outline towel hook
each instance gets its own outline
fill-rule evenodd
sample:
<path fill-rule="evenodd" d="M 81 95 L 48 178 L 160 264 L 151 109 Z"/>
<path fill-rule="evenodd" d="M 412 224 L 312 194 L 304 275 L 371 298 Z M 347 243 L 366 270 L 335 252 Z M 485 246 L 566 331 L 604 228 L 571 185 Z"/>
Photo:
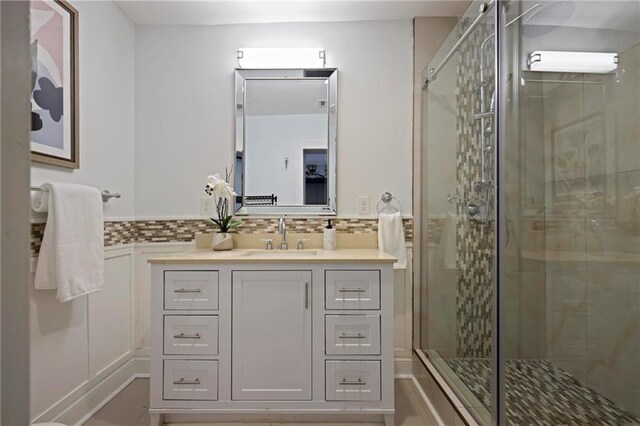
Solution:
<path fill-rule="evenodd" d="M 388 207 L 393 208 L 402 215 L 402 204 L 399 199 L 394 196 L 389 192 L 383 192 L 380 197 L 376 205 L 376 208 L 379 215 L 381 212 L 380 202 L 386 204 L 381 208 Z M 399 209 L 391 205 L 392 200 L 396 200 L 400 206 Z"/>

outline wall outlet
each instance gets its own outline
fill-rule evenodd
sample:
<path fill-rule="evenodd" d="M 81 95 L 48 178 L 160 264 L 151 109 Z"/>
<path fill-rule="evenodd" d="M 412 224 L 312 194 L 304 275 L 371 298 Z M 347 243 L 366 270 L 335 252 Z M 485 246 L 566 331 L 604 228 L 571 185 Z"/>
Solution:
<path fill-rule="evenodd" d="M 200 208 L 199 206 L 200 215 L 210 217 L 212 212 L 213 212 L 213 197 L 207 196 L 202 196 L 200 200 Z"/>
<path fill-rule="evenodd" d="M 369 215 L 370 213 L 370 197 L 368 196 L 359 196 L 357 200 L 358 204 L 358 214 L 361 215 Z"/>

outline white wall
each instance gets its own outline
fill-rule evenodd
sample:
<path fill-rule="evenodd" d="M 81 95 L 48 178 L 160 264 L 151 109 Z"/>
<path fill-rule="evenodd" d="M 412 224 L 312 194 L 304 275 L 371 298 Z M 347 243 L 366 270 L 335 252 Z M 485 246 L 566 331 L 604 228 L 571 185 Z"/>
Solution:
<path fill-rule="evenodd" d="M 390 191 L 402 200 L 406 213 L 410 213 L 412 179 L 412 22 L 408 20 L 370 22 L 236 25 L 207 27 L 201 26 L 137 26 L 136 33 L 135 103 L 136 160 L 135 167 L 136 195 L 135 209 L 137 218 L 197 217 L 204 178 L 213 172 L 222 172 L 232 161 L 234 103 L 233 70 L 237 66 L 236 52 L 239 47 L 322 47 L 326 49 L 328 67 L 337 67 L 339 71 L 338 166 L 338 214 L 355 216 L 357 196 L 369 195 L 373 207 L 382 191 Z"/>
<path fill-rule="evenodd" d="M 105 281 L 103 291 L 65 303 L 57 302 L 54 291 L 36 291 L 31 284 L 29 291 L 30 302 L 31 384 L 31 420 L 49 421 L 133 356 L 133 312 L 134 272 L 133 247 L 105 249 Z M 80 169 L 76 171 L 32 163 L 32 184 L 38 184 L 50 180 L 85 184 L 120 192 L 124 197 L 105 204 L 105 213 L 108 218 L 132 218 L 134 213 L 133 85 L 134 81 L 134 26 L 112 2 L 73 2 L 80 15 L 80 70 Z"/>
<path fill-rule="evenodd" d="M 246 121 L 246 137 L 251 141 L 245 149 L 245 159 L 249 173 L 245 175 L 245 183 L 246 195 L 262 195 L 275 194 L 278 198 L 278 203 L 284 205 L 290 204 L 297 205 L 303 204 L 304 169 L 303 164 L 303 149 L 316 148 L 327 149 L 328 131 L 326 114 L 295 114 L 293 115 L 267 115 L 247 116 Z M 285 167 L 285 157 L 289 159 L 289 164 Z"/>
<path fill-rule="evenodd" d="M 80 26 L 79 45 L 80 115 L 80 169 L 74 170 L 32 163 L 31 183 L 39 186 L 42 182 L 53 181 L 83 184 L 122 193 L 122 198 L 105 203 L 105 217 L 109 219 L 131 219 L 134 215 L 134 45 L 135 32 L 133 23 L 111 2 L 106 1 L 84 2 L 76 1 L 72 4 L 78 9 Z"/>

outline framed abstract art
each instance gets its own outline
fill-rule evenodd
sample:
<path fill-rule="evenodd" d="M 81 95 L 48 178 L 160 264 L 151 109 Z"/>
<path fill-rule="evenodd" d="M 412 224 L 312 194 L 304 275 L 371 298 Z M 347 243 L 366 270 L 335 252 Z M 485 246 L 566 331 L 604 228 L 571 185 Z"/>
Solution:
<path fill-rule="evenodd" d="M 30 0 L 31 22 L 32 89 L 31 102 L 31 160 L 73 169 L 79 168 L 78 93 L 78 11 L 64 0 Z"/>

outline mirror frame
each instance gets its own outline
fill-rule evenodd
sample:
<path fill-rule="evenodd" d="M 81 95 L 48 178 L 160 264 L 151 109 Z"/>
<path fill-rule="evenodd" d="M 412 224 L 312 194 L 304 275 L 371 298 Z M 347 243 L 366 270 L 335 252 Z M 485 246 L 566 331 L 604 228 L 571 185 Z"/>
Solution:
<path fill-rule="evenodd" d="M 328 119 L 327 174 L 327 205 L 293 205 L 245 206 L 242 197 L 240 207 L 236 209 L 237 201 L 234 206 L 235 214 L 243 216 L 250 215 L 312 215 L 333 216 L 337 215 L 337 117 L 338 109 L 337 96 L 338 92 L 337 83 L 337 68 L 319 68 L 317 69 L 235 69 L 235 138 L 233 150 L 234 154 L 234 187 L 236 192 L 244 197 L 245 172 L 246 162 L 242 161 L 246 144 L 245 137 L 246 81 L 254 79 L 270 79 L 279 80 L 290 79 L 313 80 L 327 80 L 328 89 Z M 327 76 L 315 77 L 307 77 L 305 73 L 315 73 L 321 72 Z M 238 170 L 238 164 L 241 160 L 242 170 Z"/>

